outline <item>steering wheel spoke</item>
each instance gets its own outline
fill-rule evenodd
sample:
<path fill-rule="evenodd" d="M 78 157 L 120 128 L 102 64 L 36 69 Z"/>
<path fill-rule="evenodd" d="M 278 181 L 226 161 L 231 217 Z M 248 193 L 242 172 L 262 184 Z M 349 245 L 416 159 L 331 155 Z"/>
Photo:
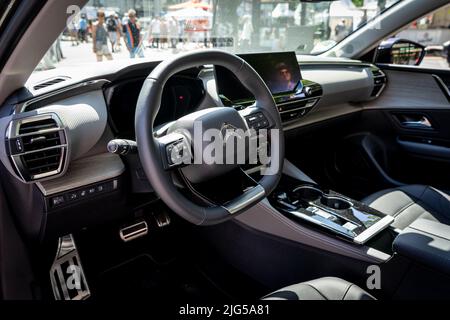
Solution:
<path fill-rule="evenodd" d="M 256 186 L 249 188 L 240 196 L 224 204 L 223 206 L 230 215 L 232 215 L 236 213 L 241 212 L 246 209 L 257 203 L 265 197 L 266 195 L 265 189 L 258 183 Z"/>

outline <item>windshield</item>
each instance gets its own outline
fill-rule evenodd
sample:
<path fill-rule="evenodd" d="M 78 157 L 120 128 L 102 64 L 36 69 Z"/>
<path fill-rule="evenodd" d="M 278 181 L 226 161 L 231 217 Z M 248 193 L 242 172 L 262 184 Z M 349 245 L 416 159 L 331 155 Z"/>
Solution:
<path fill-rule="evenodd" d="M 285 1 L 271 0 L 157 0 L 92 0 L 83 8 L 72 6 L 67 9 L 69 18 L 66 28 L 39 64 L 36 71 L 65 67 L 79 67 L 85 63 L 121 59 L 147 58 L 162 59 L 170 55 L 202 48 L 217 48 L 237 53 L 287 51 L 294 51 L 299 54 L 316 54 L 326 51 L 382 12 L 402 0 L 345 0 L 308 3 L 297 0 Z"/>

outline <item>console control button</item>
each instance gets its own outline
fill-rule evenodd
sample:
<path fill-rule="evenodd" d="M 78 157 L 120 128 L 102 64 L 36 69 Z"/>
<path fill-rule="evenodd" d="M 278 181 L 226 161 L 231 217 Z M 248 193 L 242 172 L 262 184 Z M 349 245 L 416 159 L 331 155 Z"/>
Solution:
<path fill-rule="evenodd" d="M 95 197 L 97 195 L 104 193 L 113 191 L 118 188 L 118 179 L 114 180 L 97 184 L 91 186 L 76 190 L 69 191 L 61 195 L 56 196 L 49 198 L 48 203 L 49 207 L 53 208 L 58 207 L 64 205 L 68 205 L 74 202 Z"/>
<path fill-rule="evenodd" d="M 80 190 L 79 193 L 80 197 L 83 198 L 87 196 L 87 191 L 85 190 Z"/>
<path fill-rule="evenodd" d="M 65 203 L 65 201 L 64 196 L 56 196 L 51 199 L 51 203 L 52 207 L 56 207 L 61 205 Z"/>
<path fill-rule="evenodd" d="M 72 192 L 68 193 L 67 197 L 69 201 L 74 201 L 78 199 L 78 193 L 76 192 Z"/>

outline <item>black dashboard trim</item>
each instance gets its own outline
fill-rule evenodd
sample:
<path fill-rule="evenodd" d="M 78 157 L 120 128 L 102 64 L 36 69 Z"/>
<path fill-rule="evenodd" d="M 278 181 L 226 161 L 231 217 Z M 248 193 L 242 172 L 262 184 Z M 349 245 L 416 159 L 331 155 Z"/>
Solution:
<path fill-rule="evenodd" d="M 71 85 L 48 93 L 38 96 L 33 97 L 30 99 L 22 102 L 15 105 L 15 113 L 20 113 L 28 111 L 35 110 L 39 108 L 52 103 L 58 101 L 78 95 L 100 89 L 102 89 L 104 85 L 108 84 L 110 81 L 103 79 L 99 79 L 97 80 L 91 80 Z"/>

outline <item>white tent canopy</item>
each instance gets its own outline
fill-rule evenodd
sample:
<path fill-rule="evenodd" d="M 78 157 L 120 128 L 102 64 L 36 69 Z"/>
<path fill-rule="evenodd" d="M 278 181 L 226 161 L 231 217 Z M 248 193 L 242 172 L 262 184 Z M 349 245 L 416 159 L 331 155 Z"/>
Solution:
<path fill-rule="evenodd" d="M 213 14 L 207 11 L 201 9 L 195 8 L 185 8 L 187 9 L 183 9 L 170 12 L 165 15 L 165 17 L 174 17 L 180 20 L 190 20 L 203 19 L 207 19 L 212 18 Z"/>
<path fill-rule="evenodd" d="M 272 14 L 271 14 L 273 18 L 288 17 L 294 16 L 294 12 L 290 10 L 289 9 L 289 4 L 287 3 L 279 3 L 272 12 Z"/>
<path fill-rule="evenodd" d="M 337 1 L 339 2 L 333 2 L 330 7 L 330 16 L 333 17 L 350 17 L 354 18 L 363 16 L 363 12 L 362 11 L 357 9 L 357 8 L 351 1 L 345 2 Z"/>

